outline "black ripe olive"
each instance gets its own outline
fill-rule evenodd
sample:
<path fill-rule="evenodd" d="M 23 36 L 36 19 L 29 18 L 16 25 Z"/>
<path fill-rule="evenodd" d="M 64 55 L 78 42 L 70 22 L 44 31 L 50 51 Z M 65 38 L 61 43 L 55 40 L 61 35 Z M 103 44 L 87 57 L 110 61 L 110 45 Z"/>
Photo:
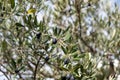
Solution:
<path fill-rule="evenodd" d="M 17 32 L 19 30 L 17 26 L 16 28 Z"/>
<path fill-rule="evenodd" d="M 88 2 L 88 6 L 91 6 L 90 2 L 89 4 Z"/>
<path fill-rule="evenodd" d="M 66 80 L 75 80 L 74 76 L 71 74 L 67 74 L 66 76 Z"/>
<path fill-rule="evenodd" d="M 71 74 L 67 74 L 66 77 L 67 80 L 71 80 L 70 79 L 72 75 Z"/>
<path fill-rule="evenodd" d="M 46 56 L 45 59 L 46 63 L 49 59 L 49 56 Z"/>
<path fill-rule="evenodd" d="M 15 73 L 19 73 L 19 69 L 18 71 L 16 68 Z"/>
<path fill-rule="evenodd" d="M 5 9 L 5 7 L 3 7 L 3 12 Z"/>
<path fill-rule="evenodd" d="M 71 74 L 67 74 L 66 76 L 62 76 L 61 79 L 62 80 L 75 80 L 74 76 Z"/>
<path fill-rule="evenodd" d="M 3 17 L 4 16 L 2 12 L 1 17 Z"/>
<path fill-rule="evenodd" d="M 39 34 L 36 34 L 37 39 L 40 39 L 41 35 L 41 33 L 37 33 Z"/>
<path fill-rule="evenodd" d="M 62 80 L 66 80 L 66 76 L 62 76 L 61 79 Z"/>
<path fill-rule="evenodd" d="M 64 64 L 67 64 L 71 61 L 67 58 L 64 59 Z"/>
<path fill-rule="evenodd" d="M 71 76 L 70 80 L 75 80 L 74 76 Z"/>
<path fill-rule="evenodd" d="M 52 39 L 52 44 L 56 44 L 57 43 L 57 39 L 55 38 Z"/>

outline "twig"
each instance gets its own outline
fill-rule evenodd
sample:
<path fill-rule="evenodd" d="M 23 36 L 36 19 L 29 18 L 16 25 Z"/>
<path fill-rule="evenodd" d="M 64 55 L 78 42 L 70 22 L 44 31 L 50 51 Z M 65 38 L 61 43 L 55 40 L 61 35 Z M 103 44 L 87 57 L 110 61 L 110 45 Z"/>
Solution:
<path fill-rule="evenodd" d="M 32 80 L 36 80 L 37 71 L 38 67 L 41 57 L 41 55 L 38 60 L 36 65 L 35 66 L 34 77 L 34 79 Z"/>
<path fill-rule="evenodd" d="M 75 1 L 75 6 L 77 13 L 79 24 L 80 32 L 79 36 L 82 37 L 82 32 L 81 29 L 82 31 L 81 20 L 81 7 L 82 1 L 76 0 Z"/>
<path fill-rule="evenodd" d="M 0 69 L 0 73 L 1 71 L 7 79 L 10 80 L 6 73 Z"/>
<path fill-rule="evenodd" d="M 80 40 L 82 41 L 85 46 L 89 48 L 91 52 L 97 52 L 90 46 L 89 46 L 83 38 L 82 35 L 82 31 L 81 18 L 81 7 L 82 9 L 81 5 L 83 0 L 79 1 L 80 0 L 75 0 L 75 7 L 77 12 L 79 24 L 80 31 L 79 36 Z"/>

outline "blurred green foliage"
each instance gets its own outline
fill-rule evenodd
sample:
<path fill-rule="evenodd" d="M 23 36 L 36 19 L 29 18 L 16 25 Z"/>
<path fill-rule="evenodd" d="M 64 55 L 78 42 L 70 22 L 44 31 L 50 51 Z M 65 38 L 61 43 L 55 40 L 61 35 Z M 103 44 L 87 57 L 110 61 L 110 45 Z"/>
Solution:
<path fill-rule="evenodd" d="M 54 80 L 107 80 L 107 79 L 111 80 L 116 79 L 118 74 L 120 73 L 119 63 L 120 55 L 119 57 L 120 49 L 120 36 L 119 9 L 118 5 L 115 3 L 110 3 L 110 1 L 104 0 L 106 1 L 100 0 L 0 0 L 0 66 L 0 70 L 3 74 L 8 80 L 20 79 L 25 80 L 41 80 L 51 78 Z M 118 62 L 116 67 L 115 60 L 119 61 Z M 115 7 L 112 10 L 111 7 Z"/>

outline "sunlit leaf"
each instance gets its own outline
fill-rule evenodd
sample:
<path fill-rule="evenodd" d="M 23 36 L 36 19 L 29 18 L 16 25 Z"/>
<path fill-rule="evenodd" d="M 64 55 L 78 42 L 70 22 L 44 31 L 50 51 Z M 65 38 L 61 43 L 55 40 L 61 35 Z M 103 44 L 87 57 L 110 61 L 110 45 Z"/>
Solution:
<path fill-rule="evenodd" d="M 70 39 L 71 35 L 72 34 L 68 31 L 65 36 L 64 39 L 65 41 L 69 39 Z"/>
<path fill-rule="evenodd" d="M 116 33 L 116 29 L 113 29 L 112 35 L 111 36 L 111 40 L 114 38 Z"/>
<path fill-rule="evenodd" d="M 27 11 L 27 14 L 34 14 L 36 11 L 36 9 L 34 8 L 30 9 Z"/>

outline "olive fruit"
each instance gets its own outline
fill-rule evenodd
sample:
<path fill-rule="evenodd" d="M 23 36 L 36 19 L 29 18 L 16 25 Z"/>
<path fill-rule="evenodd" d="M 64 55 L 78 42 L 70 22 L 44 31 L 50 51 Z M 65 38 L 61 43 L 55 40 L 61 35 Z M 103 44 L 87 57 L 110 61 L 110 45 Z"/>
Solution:
<path fill-rule="evenodd" d="M 67 80 L 71 80 L 70 79 L 72 75 L 71 74 L 67 74 L 66 77 Z"/>
<path fill-rule="evenodd" d="M 64 64 L 67 64 L 71 61 L 67 58 L 64 59 Z"/>
<path fill-rule="evenodd" d="M 4 16 L 2 12 L 1 17 L 3 17 Z"/>
<path fill-rule="evenodd" d="M 37 39 L 40 39 L 41 35 L 41 33 L 37 33 L 39 34 L 36 34 Z"/>
<path fill-rule="evenodd" d="M 67 76 L 63 76 L 62 75 L 61 80 L 67 80 L 66 77 Z"/>
<path fill-rule="evenodd" d="M 89 4 L 88 2 L 88 6 L 91 6 L 90 2 Z"/>
<path fill-rule="evenodd" d="M 75 80 L 74 76 L 72 76 L 71 75 L 70 80 Z"/>
<path fill-rule="evenodd" d="M 56 44 L 57 43 L 57 39 L 55 38 L 52 39 L 52 44 Z"/>
<path fill-rule="evenodd" d="M 45 59 L 46 63 L 49 59 L 49 56 L 46 56 Z"/>
<path fill-rule="evenodd" d="M 74 76 L 71 74 L 67 74 L 66 76 L 62 76 L 61 79 L 62 80 L 75 80 Z"/>
<path fill-rule="evenodd" d="M 5 9 L 5 7 L 3 7 L 3 12 Z"/>
<path fill-rule="evenodd" d="M 19 73 L 19 69 L 18 71 L 16 68 L 15 73 Z"/>
<path fill-rule="evenodd" d="M 75 80 L 74 76 L 71 74 L 67 74 L 66 77 L 67 80 Z"/>

